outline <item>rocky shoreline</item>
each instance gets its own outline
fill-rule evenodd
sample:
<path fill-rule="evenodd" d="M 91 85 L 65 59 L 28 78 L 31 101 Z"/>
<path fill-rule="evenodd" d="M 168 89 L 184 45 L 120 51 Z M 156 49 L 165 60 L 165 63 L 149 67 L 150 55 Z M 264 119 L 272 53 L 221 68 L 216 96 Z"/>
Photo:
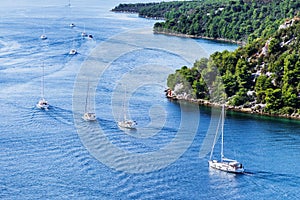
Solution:
<path fill-rule="evenodd" d="M 237 44 L 242 46 L 246 44 L 245 43 L 244 41 L 238 41 L 222 38 L 213 38 L 202 36 L 191 35 L 178 33 L 174 33 L 170 32 L 162 31 L 153 30 L 154 34 L 160 34 L 172 36 L 188 38 L 197 39 L 205 39 L 215 41 L 230 43 Z"/>
<path fill-rule="evenodd" d="M 273 117 L 280 118 L 291 119 L 296 120 L 300 120 L 300 114 L 289 115 L 287 114 L 282 115 L 278 114 L 272 114 L 264 112 L 260 109 L 247 108 L 235 106 L 225 105 L 226 110 L 229 110 L 242 113 L 253 114 L 257 115 Z M 214 103 L 207 100 L 201 99 L 187 98 L 189 97 L 183 97 L 172 95 L 174 96 L 168 96 L 166 93 L 166 97 L 170 99 L 171 100 L 177 101 L 181 101 L 193 103 L 204 106 L 211 107 L 221 107 L 222 105 L 218 103 Z"/>

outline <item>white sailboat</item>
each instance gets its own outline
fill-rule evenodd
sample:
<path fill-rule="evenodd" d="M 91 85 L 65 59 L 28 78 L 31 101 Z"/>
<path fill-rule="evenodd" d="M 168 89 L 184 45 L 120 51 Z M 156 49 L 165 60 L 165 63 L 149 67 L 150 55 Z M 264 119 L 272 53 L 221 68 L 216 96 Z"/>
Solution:
<path fill-rule="evenodd" d="M 42 66 L 43 72 L 41 80 L 41 98 L 37 104 L 37 106 L 36 104 L 37 108 L 44 109 L 48 109 L 49 107 L 49 105 L 47 101 L 45 100 L 44 95 L 44 65 Z"/>
<path fill-rule="evenodd" d="M 70 51 L 69 50 L 69 55 L 73 55 L 77 54 L 77 50 L 75 49 L 74 40 L 73 38 L 73 40 L 72 47 Z"/>
<path fill-rule="evenodd" d="M 77 54 L 77 50 L 73 48 L 69 51 L 69 55 L 73 55 Z"/>
<path fill-rule="evenodd" d="M 225 109 L 224 105 L 223 105 L 220 119 L 218 125 L 211 152 L 209 161 L 209 167 L 219 170 L 232 173 L 242 173 L 244 172 L 244 168 L 243 165 L 236 160 L 230 159 L 224 157 L 224 123 L 225 113 Z M 220 160 L 212 160 L 213 153 L 214 147 L 216 143 L 218 133 L 220 126 L 221 123 L 221 156 Z"/>
<path fill-rule="evenodd" d="M 126 89 L 125 91 L 125 95 L 123 103 L 123 119 L 120 119 L 117 123 L 120 128 L 135 129 L 136 129 L 137 124 L 136 121 L 129 119 L 127 119 L 127 112 L 125 104 L 126 98 Z"/>
<path fill-rule="evenodd" d="M 72 13 L 71 7 L 72 5 L 71 4 L 71 0 L 69 0 L 69 2 L 67 6 L 70 8 L 70 13 Z M 73 23 L 71 23 L 68 25 L 72 28 L 74 28 L 76 25 Z"/>
<path fill-rule="evenodd" d="M 85 108 L 84 115 L 81 117 L 86 121 L 95 121 L 96 119 L 96 115 L 95 113 L 90 111 L 89 108 L 89 85 L 88 83 L 88 87 L 86 97 Z"/>
<path fill-rule="evenodd" d="M 45 33 L 45 29 L 43 29 L 43 33 L 40 37 L 40 39 L 45 40 L 47 39 L 47 37 Z"/>
<path fill-rule="evenodd" d="M 82 37 L 87 37 L 88 35 L 86 32 L 85 27 L 85 23 L 84 26 L 84 30 L 81 34 Z"/>
<path fill-rule="evenodd" d="M 74 28 L 76 25 L 74 23 L 70 23 L 69 27 L 70 26 L 72 28 Z"/>

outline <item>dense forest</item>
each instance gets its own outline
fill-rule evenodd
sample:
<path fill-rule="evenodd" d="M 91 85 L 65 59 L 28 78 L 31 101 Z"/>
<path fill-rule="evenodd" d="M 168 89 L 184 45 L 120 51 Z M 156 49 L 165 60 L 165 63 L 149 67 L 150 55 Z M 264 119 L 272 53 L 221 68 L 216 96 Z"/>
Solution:
<path fill-rule="evenodd" d="M 219 103 L 225 100 L 227 104 L 235 108 L 248 110 L 246 111 L 300 118 L 300 36 L 300 20 L 298 10 L 300 6 L 300 1 L 292 0 L 255 1 L 247 0 L 231 1 L 212 0 L 208 1 L 183 1 L 163 3 L 155 3 L 151 6 L 145 6 L 138 11 L 141 16 L 150 17 L 165 18 L 165 22 L 157 22 L 154 26 L 154 31 L 164 33 L 177 33 L 214 38 L 223 38 L 244 41 L 245 45 L 232 52 L 226 51 L 213 53 L 209 58 L 199 58 L 191 68 L 184 66 L 173 74 L 169 75 L 167 85 L 171 88 L 178 98 L 183 98 L 191 100 L 199 100 L 214 103 Z M 130 4 L 129 7 L 135 4 Z"/>
<path fill-rule="evenodd" d="M 168 77 L 168 85 L 179 97 L 191 99 L 205 99 L 211 102 L 220 102 L 225 99 L 228 105 L 243 108 L 248 108 L 249 111 L 267 113 L 275 115 L 284 115 L 296 117 L 300 117 L 300 60 L 299 56 L 300 46 L 300 18 L 294 18 L 282 24 L 278 30 L 267 39 L 258 38 L 251 43 L 239 48 L 233 52 L 226 51 L 213 53 L 209 59 L 203 58 L 195 62 L 192 68 L 184 66 Z"/>
<path fill-rule="evenodd" d="M 244 42 L 251 41 L 259 37 L 266 37 L 270 34 L 275 32 L 279 25 L 284 22 L 284 19 L 293 17 L 297 15 L 300 8 L 300 1 L 296 0 L 264 0 L 259 1 L 247 0 L 232 1 L 220 0 L 210 0 L 202 1 L 181 1 L 154 3 L 122 4 L 111 10 L 115 11 L 138 12 L 140 17 L 161 18 L 166 20 L 163 22 L 157 22 L 154 26 L 154 32 L 161 33 L 184 34 L 199 37 L 206 37 L 214 39 L 221 38 L 238 42 Z"/>

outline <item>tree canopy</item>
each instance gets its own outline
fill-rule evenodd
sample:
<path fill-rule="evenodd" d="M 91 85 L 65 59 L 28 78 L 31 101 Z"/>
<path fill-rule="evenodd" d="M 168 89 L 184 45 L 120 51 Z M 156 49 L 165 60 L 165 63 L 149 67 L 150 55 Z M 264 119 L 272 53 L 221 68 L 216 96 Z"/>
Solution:
<path fill-rule="evenodd" d="M 171 89 L 175 89 L 176 84 L 188 81 L 191 85 L 193 89 L 193 98 L 207 99 L 213 102 L 217 102 L 221 99 L 226 100 L 229 105 L 256 109 L 268 113 L 277 115 L 282 114 L 292 115 L 293 114 L 300 114 L 300 59 L 299 55 L 300 47 L 300 18 L 297 17 L 285 22 L 283 27 L 279 29 L 273 34 L 269 35 L 269 38 L 263 39 L 259 38 L 248 44 L 232 52 L 227 51 L 217 52 L 211 55 L 209 59 L 203 58 L 195 62 L 193 68 L 182 68 L 168 77 L 168 85 Z M 288 27 L 284 25 L 290 24 Z"/>
<path fill-rule="evenodd" d="M 154 26 L 154 31 L 160 33 L 177 33 L 191 35 L 200 37 L 219 38 L 243 42 L 252 41 L 259 37 L 265 38 L 270 34 L 275 32 L 279 26 L 279 25 L 283 23 L 285 18 L 291 18 L 298 14 L 300 6 L 300 2 L 295 0 L 262 0 L 258 1 L 248 0 L 209 0 L 201 1 L 178 1 L 155 3 L 121 4 L 113 9 L 113 11 L 117 11 L 138 12 L 140 17 L 162 18 L 166 20 L 163 22 L 157 22 Z"/>

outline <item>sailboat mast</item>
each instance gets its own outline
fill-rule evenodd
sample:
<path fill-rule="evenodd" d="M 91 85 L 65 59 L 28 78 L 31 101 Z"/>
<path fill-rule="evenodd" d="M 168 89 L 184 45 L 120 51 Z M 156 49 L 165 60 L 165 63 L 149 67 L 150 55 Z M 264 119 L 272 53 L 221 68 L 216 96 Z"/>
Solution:
<path fill-rule="evenodd" d="M 215 145 L 217 141 L 219 129 L 220 127 L 219 128 L 220 124 L 221 120 L 222 122 L 221 117 L 221 115 L 218 122 L 218 124 L 215 135 L 212 147 L 210 155 L 210 159 L 208 160 L 212 160 L 213 152 Z"/>
<path fill-rule="evenodd" d="M 127 115 L 126 110 L 126 104 L 125 106 L 126 98 L 126 94 L 127 90 L 126 89 L 126 85 L 125 87 L 125 91 L 123 103 L 123 111 L 124 117 L 124 121 L 126 121 L 126 113 Z"/>
<path fill-rule="evenodd" d="M 42 78 L 41 83 L 41 98 L 44 99 L 44 64 L 43 62 L 42 69 L 42 77 L 41 80 Z"/>
<path fill-rule="evenodd" d="M 86 96 L 85 109 L 85 114 L 87 112 L 88 108 L 88 102 L 89 88 L 89 81 L 88 83 L 88 87 Z"/>
<path fill-rule="evenodd" d="M 225 109 L 223 104 L 222 106 L 222 112 L 221 117 L 222 115 L 221 121 L 222 119 L 221 124 L 221 135 L 222 133 L 221 138 L 221 160 L 223 160 L 224 156 L 224 120 L 225 114 L 224 116 Z"/>

